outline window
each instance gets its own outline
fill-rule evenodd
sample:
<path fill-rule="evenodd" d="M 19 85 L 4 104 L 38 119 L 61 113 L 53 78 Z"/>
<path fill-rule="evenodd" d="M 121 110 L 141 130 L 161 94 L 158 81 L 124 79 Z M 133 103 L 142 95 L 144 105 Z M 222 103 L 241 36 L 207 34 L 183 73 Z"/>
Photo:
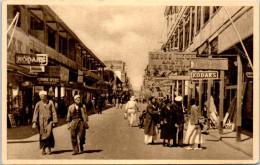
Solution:
<path fill-rule="evenodd" d="M 44 29 L 44 25 L 43 21 L 39 20 L 34 17 L 31 16 L 30 21 L 30 29 L 33 30 L 43 30 Z"/>
<path fill-rule="evenodd" d="M 214 6 L 213 9 L 213 13 L 216 13 L 217 11 L 220 7 L 221 6 Z"/>
<path fill-rule="evenodd" d="M 195 19 L 194 6 L 192 9 L 192 22 L 191 35 L 191 43 L 193 41 L 194 33 L 194 29 Z"/>
<path fill-rule="evenodd" d="M 49 46 L 55 49 L 55 32 L 49 29 L 48 30 L 48 46 Z"/>
<path fill-rule="evenodd" d="M 197 8 L 197 32 L 200 31 L 201 19 L 201 8 L 199 5 Z"/>
<path fill-rule="evenodd" d="M 67 55 L 67 40 L 64 38 L 60 36 L 59 37 L 59 52 L 63 54 L 63 55 Z"/>
<path fill-rule="evenodd" d="M 209 20 L 210 16 L 210 7 L 209 6 L 205 6 L 204 9 L 204 14 L 203 12 L 204 16 L 204 23 L 205 23 Z"/>
<path fill-rule="evenodd" d="M 18 19 L 17 26 L 17 27 L 21 27 L 21 11 L 19 6 L 14 6 L 13 15 L 13 19 L 15 17 L 18 12 L 20 14 Z"/>

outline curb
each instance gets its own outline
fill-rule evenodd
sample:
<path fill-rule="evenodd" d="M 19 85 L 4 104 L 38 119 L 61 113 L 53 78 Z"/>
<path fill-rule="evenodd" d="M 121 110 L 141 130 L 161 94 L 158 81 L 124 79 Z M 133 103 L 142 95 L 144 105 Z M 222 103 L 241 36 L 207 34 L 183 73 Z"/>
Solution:
<path fill-rule="evenodd" d="M 224 140 L 223 141 L 223 137 L 219 137 L 215 135 L 213 135 L 209 133 L 208 135 L 215 138 L 219 141 L 220 141 L 225 144 L 239 151 L 240 151 L 245 154 L 251 157 L 253 157 L 253 154 L 246 151 L 240 148 L 235 145 L 234 145 L 231 143 Z"/>

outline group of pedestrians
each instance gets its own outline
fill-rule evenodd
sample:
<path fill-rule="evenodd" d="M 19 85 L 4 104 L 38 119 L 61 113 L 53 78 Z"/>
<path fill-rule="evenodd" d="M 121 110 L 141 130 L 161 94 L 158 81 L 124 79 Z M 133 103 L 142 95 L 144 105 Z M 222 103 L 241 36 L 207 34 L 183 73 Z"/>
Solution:
<path fill-rule="evenodd" d="M 123 103 L 123 98 L 121 97 L 115 97 L 117 98 L 113 97 L 112 100 L 113 107 L 115 107 L 117 109 L 122 109 Z"/>
<path fill-rule="evenodd" d="M 39 136 L 40 145 L 40 149 L 42 149 L 42 155 L 51 154 L 51 148 L 54 148 L 55 144 L 53 133 L 53 128 L 58 122 L 56 111 L 54 105 L 52 101 L 47 99 L 47 91 L 40 91 L 39 94 L 41 100 L 36 104 L 33 116 L 32 127 L 34 128 L 38 127 L 40 138 Z M 85 105 L 81 103 L 80 95 L 74 95 L 74 103 L 69 106 L 66 120 L 68 124 L 68 128 L 70 131 L 72 147 L 73 150 L 72 155 L 75 155 L 79 153 L 79 148 L 82 153 L 84 149 L 83 146 L 85 143 L 85 129 L 88 129 L 88 118 Z M 77 143 L 79 138 L 79 144 Z"/>
<path fill-rule="evenodd" d="M 184 126 L 185 122 L 184 115 L 184 109 L 182 103 L 182 96 L 176 96 L 174 102 L 169 100 L 157 101 L 155 97 L 150 97 L 145 113 L 141 114 L 140 116 L 140 123 L 142 123 L 144 128 L 144 142 L 149 145 L 153 145 L 157 139 L 158 134 L 160 133 L 160 137 L 163 141 L 163 147 L 179 147 L 184 148 L 188 150 L 194 149 L 195 150 L 201 150 L 201 144 L 203 141 L 201 134 L 201 125 L 199 121 L 200 117 L 199 113 L 198 108 L 195 103 L 195 99 L 191 99 L 191 112 L 188 117 L 187 130 L 184 139 Z M 128 119 L 129 126 L 133 126 L 133 122 L 136 120 L 136 116 L 138 108 L 133 95 L 127 103 L 125 109 L 125 118 Z"/>

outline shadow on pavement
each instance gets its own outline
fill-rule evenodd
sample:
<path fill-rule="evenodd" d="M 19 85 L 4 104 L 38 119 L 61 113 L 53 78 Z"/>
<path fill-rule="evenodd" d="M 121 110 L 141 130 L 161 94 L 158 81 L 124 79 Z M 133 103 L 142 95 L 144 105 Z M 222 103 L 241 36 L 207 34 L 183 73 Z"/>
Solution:
<path fill-rule="evenodd" d="M 104 150 L 87 150 L 82 152 L 79 154 L 88 153 L 93 153 L 98 152 L 102 152 Z"/>
<path fill-rule="evenodd" d="M 74 150 L 61 150 L 57 151 L 53 151 L 50 153 L 55 154 L 59 154 L 67 152 L 72 152 Z"/>
<path fill-rule="evenodd" d="M 39 140 L 30 140 L 26 141 L 7 141 L 7 143 L 28 143 L 39 142 Z"/>

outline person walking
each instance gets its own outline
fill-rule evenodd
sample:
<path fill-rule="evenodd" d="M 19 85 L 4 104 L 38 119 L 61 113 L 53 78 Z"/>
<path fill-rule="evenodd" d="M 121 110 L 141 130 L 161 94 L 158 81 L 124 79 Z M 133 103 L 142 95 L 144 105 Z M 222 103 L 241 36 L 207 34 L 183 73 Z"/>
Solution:
<path fill-rule="evenodd" d="M 147 105 L 146 117 L 144 125 L 144 142 L 147 144 L 154 144 L 154 140 L 158 139 L 157 138 L 157 136 L 158 130 L 156 120 L 156 116 L 160 114 L 160 111 L 157 111 L 156 102 L 154 97 L 150 97 L 148 107 Z"/>
<path fill-rule="evenodd" d="M 36 103 L 34 112 L 32 122 L 33 123 L 32 128 L 36 128 L 36 125 L 38 125 L 38 128 L 40 136 L 40 149 L 42 149 L 42 155 L 51 154 L 51 148 L 54 148 L 55 144 L 55 142 L 52 130 L 58 122 L 57 115 L 54 105 L 52 101 L 47 99 L 47 92 L 45 91 L 40 91 L 39 94 L 41 100 L 40 101 Z M 47 148 L 47 154 L 45 150 L 45 149 Z"/>
<path fill-rule="evenodd" d="M 175 144 L 180 147 L 183 147 L 183 134 L 184 122 L 184 118 L 182 102 L 182 98 L 181 96 L 177 96 L 176 98 L 175 96 L 175 103 L 172 105 L 174 106 L 175 126 L 177 128 L 175 133 L 176 137 L 176 139 Z"/>
<path fill-rule="evenodd" d="M 163 139 L 163 146 L 166 147 L 171 147 L 170 143 L 171 139 L 175 139 L 174 136 L 175 129 L 174 124 L 174 116 L 173 107 L 171 106 L 171 102 L 169 100 L 165 100 L 164 102 L 165 106 L 162 107 L 161 115 L 162 119 L 161 128 L 161 134 L 160 138 Z M 167 144 L 165 143 L 166 141 L 167 139 Z"/>
<path fill-rule="evenodd" d="M 114 108 L 116 104 L 115 99 L 113 96 L 112 101 L 113 106 Z"/>
<path fill-rule="evenodd" d="M 185 138 L 184 143 L 190 145 L 184 149 L 191 150 L 202 150 L 201 145 L 203 142 L 202 136 L 201 134 L 201 130 L 199 122 L 200 115 L 199 114 L 198 108 L 195 103 L 195 99 L 191 99 L 191 114 L 189 120 L 187 131 Z M 194 148 L 195 143 L 198 146 Z"/>
<path fill-rule="evenodd" d="M 74 155 L 78 154 L 80 147 L 80 149 L 82 153 L 84 149 L 83 145 L 85 144 L 85 129 L 89 128 L 87 124 L 88 118 L 85 105 L 80 102 L 80 95 L 75 95 L 74 98 L 74 103 L 69 106 L 68 111 L 67 117 L 66 121 L 68 122 L 68 129 L 70 130 L 72 146 L 73 150 L 72 155 Z M 78 137 L 79 139 L 79 147 L 78 145 Z"/>
<path fill-rule="evenodd" d="M 136 120 L 136 116 L 137 110 L 138 109 L 137 104 L 135 100 L 135 97 L 133 96 L 132 95 L 130 99 L 127 103 L 125 109 L 125 113 L 126 113 L 128 117 L 129 125 L 131 127 L 133 126 L 133 122 Z"/>
<path fill-rule="evenodd" d="M 116 101 L 116 109 L 119 109 L 119 98 L 117 96 Z"/>
<path fill-rule="evenodd" d="M 98 114 L 102 114 L 103 104 L 104 104 L 103 99 L 99 97 L 97 101 L 98 110 Z"/>
<path fill-rule="evenodd" d="M 93 112 L 96 113 L 96 102 L 95 104 L 96 100 L 95 102 L 95 97 L 93 97 L 91 101 L 93 109 Z"/>

